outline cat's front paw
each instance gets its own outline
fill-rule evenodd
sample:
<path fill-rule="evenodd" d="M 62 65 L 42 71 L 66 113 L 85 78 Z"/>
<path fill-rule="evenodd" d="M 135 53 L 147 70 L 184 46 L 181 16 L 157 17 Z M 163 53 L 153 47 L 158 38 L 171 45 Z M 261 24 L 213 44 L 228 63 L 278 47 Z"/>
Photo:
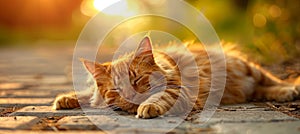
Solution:
<path fill-rule="evenodd" d="M 282 102 L 291 101 L 299 97 L 300 87 L 298 86 L 283 86 L 285 87 L 280 87 L 277 91 L 267 95 L 268 96 L 266 96 L 268 100 L 276 100 L 278 102 Z"/>
<path fill-rule="evenodd" d="M 297 93 L 296 98 L 296 99 L 300 99 L 300 85 L 296 85 L 295 88 Z M 300 82 L 300 76 L 299 78 L 299 82 Z M 299 83 L 299 84 L 300 84 L 300 83 Z"/>
<path fill-rule="evenodd" d="M 51 107 L 55 110 L 66 109 L 71 109 L 80 107 L 79 103 L 76 97 L 77 96 L 63 95 L 62 96 L 58 96 L 55 100 L 53 104 L 53 107 Z"/>
<path fill-rule="evenodd" d="M 156 104 L 152 103 L 147 103 L 149 104 L 142 104 L 138 107 L 137 112 L 136 118 L 142 118 L 147 119 L 157 117 L 163 114 L 164 112 L 163 108 L 160 106 Z"/>

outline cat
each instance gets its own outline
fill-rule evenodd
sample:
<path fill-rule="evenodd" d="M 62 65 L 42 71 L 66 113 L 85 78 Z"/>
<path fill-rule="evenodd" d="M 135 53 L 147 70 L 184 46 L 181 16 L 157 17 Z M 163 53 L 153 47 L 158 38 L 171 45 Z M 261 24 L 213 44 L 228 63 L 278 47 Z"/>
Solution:
<path fill-rule="evenodd" d="M 195 74 L 198 76 L 199 85 L 196 85 L 198 94 L 189 94 L 184 92 L 189 90 L 188 86 L 182 86 L 181 74 L 177 63 L 174 62 L 174 58 L 187 57 L 185 52 L 181 51 L 181 48 L 177 46 L 171 46 L 154 50 L 149 36 L 145 36 L 141 41 L 137 49 L 133 52 L 122 56 L 118 59 L 114 61 L 101 64 L 83 59 L 82 62 L 86 69 L 93 78 L 96 84 L 96 88 L 92 88 L 76 95 L 74 92 L 57 96 L 53 104 L 53 108 L 57 110 L 62 109 L 68 109 L 79 108 L 81 104 L 89 104 L 93 107 L 97 107 L 104 102 L 108 105 L 120 108 L 122 110 L 132 114 L 136 114 L 136 117 L 145 119 L 157 117 L 166 114 L 178 99 L 179 104 L 175 110 L 179 112 L 187 108 L 190 104 L 193 110 L 202 110 L 210 91 L 212 76 L 211 62 L 218 62 L 224 55 L 219 52 L 211 51 L 212 55 L 208 56 L 207 51 L 202 48 L 198 49 L 194 47 L 188 47 L 194 58 L 198 71 L 192 71 L 185 65 L 180 67 L 189 71 L 186 75 Z M 287 83 L 277 78 L 256 64 L 229 51 L 225 51 L 226 65 L 226 80 L 224 93 L 221 100 L 221 104 L 231 104 L 244 103 L 252 101 L 275 101 L 280 102 L 291 101 L 299 97 L 300 87 L 299 85 Z M 155 86 L 155 82 L 151 84 L 153 80 L 159 83 L 158 81 L 165 81 L 165 85 Z M 127 83 L 122 79 L 124 75 L 128 75 L 128 81 Z M 189 58 L 183 58 L 183 62 L 190 62 Z M 163 86 L 165 90 L 156 90 L 155 87 L 159 88 Z M 189 100 L 194 97 L 194 106 Z M 158 72 L 159 75 L 153 76 L 154 72 Z M 163 80 L 155 76 L 163 76 Z M 136 100 L 138 103 L 131 102 L 130 100 Z M 168 54 L 163 52 L 168 50 Z M 100 99 L 102 96 L 103 100 Z M 111 75 L 113 73 L 116 75 Z"/>

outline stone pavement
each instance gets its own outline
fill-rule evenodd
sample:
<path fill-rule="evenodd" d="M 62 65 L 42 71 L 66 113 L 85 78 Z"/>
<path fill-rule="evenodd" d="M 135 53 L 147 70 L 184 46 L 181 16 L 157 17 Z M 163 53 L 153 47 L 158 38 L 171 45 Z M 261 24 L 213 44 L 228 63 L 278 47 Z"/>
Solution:
<path fill-rule="evenodd" d="M 256 103 L 233 105 L 224 106 L 220 107 L 209 121 L 205 123 L 200 121 L 200 113 L 190 116 L 181 123 L 182 117 L 162 117 L 146 120 L 133 118 L 134 116 L 121 111 L 114 112 L 96 109 L 87 109 L 83 111 L 80 109 L 55 111 L 51 109 L 51 104 L 57 94 L 70 91 L 72 90 L 72 85 L 68 70 L 70 68 L 72 56 L 72 48 L 65 47 L 58 49 L 54 47 L 52 48 L 16 49 L 0 49 L 0 133 L 67 133 L 78 134 L 85 133 L 89 134 L 106 133 L 179 133 L 212 133 L 239 134 L 250 133 L 248 134 L 283 133 L 300 133 L 300 120 L 297 118 L 276 110 L 272 107 L 274 103 Z M 172 126 L 177 126 L 174 130 Z M 63 50 L 65 53 L 59 53 Z M 294 104 L 300 104 L 298 101 Z"/>

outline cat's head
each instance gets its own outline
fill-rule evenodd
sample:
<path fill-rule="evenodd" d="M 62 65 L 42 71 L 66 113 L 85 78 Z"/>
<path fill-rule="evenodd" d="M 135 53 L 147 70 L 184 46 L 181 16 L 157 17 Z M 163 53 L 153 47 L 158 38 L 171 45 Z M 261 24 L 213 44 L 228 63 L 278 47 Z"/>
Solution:
<path fill-rule="evenodd" d="M 127 55 L 125 55 L 112 62 L 103 63 L 103 64 L 93 62 L 85 60 L 82 61 L 85 67 L 92 76 L 97 84 L 99 93 L 103 98 L 105 102 L 109 105 L 114 105 L 119 107 L 124 110 L 129 109 L 137 105 L 143 101 L 148 98 L 151 93 L 151 89 L 150 80 L 154 72 L 160 71 L 159 67 L 156 64 L 154 58 L 151 41 L 149 37 L 145 37 L 140 43 L 137 49 L 133 52 Z"/>

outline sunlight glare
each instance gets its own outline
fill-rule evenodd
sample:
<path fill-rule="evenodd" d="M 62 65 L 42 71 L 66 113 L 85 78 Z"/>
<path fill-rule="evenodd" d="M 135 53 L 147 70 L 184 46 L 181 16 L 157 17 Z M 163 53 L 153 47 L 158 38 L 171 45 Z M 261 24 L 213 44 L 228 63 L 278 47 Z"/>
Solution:
<path fill-rule="evenodd" d="M 106 8 L 115 3 L 121 1 L 119 0 L 94 0 L 94 4 L 93 2 L 95 8 L 99 11 L 101 11 Z"/>
<path fill-rule="evenodd" d="M 129 9 L 128 4 L 126 0 L 109 0 L 111 1 L 105 0 L 94 0 L 94 3 L 93 3 L 96 10 L 97 10 L 108 15 L 122 16 L 126 17 L 130 16 L 134 14 L 133 11 L 129 11 Z M 115 8 L 106 8 L 116 3 L 119 2 L 116 6 L 118 6 Z"/>

